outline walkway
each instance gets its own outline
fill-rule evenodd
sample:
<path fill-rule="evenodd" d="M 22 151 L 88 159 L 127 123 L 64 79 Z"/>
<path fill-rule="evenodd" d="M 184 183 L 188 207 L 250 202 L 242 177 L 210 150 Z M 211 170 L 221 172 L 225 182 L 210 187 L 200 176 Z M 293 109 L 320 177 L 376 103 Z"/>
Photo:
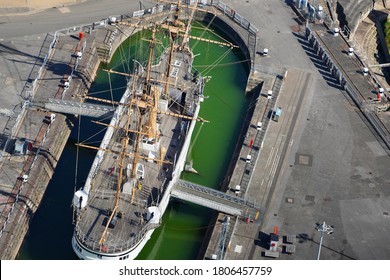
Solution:
<path fill-rule="evenodd" d="M 178 180 L 174 187 L 172 191 L 171 196 L 185 201 L 193 203 L 216 210 L 217 211 L 232 215 L 237 216 L 243 217 L 248 215 L 248 212 L 254 217 L 260 213 L 260 207 L 249 201 L 245 199 L 219 191 L 190 182 L 182 180 Z"/>

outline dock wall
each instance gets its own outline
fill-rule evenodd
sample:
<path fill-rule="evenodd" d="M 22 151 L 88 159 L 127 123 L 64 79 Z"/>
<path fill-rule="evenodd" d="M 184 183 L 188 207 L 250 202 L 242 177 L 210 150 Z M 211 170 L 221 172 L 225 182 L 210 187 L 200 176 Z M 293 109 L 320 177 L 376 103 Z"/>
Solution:
<path fill-rule="evenodd" d="M 39 132 L 37 138 L 40 137 L 39 134 L 44 133 L 44 137 L 40 142 L 40 146 L 27 153 L 25 157 L 21 174 L 28 174 L 28 178 L 27 182 L 23 182 L 21 178 L 16 178 L 15 184 L 8 195 L 7 204 L 1 212 L 0 251 L 0 259 L 15 259 L 22 244 L 25 236 L 28 231 L 30 223 L 44 196 L 47 187 L 53 175 L 58 162 L 66 144 L 73 127 L 73 117 L 57 114 L 55 120 L 47 125 L 47 128 Z M 63 99 L 70 99 L 82 96 L 86 94 L 95 77 L 100 64 L 101 60 L 94 47 L 95 42 L 90 42 L 90 49 L 85 56 L 85 64 L 80 64 L 77 70 L 75 67 L 73 74 L 77 74 L 79 79 L 72 79 L 72 90 L 66 93 L 61 93 Z M 12 158 L 12 139 L 18 139 L 18 131 L 22 128 L 28 131 L 31 120 L 29 114 L 33 114 L 37 119 L 41 115 L 42 128 L 47 122 L 47 117 L 51 113 L 40 109 L 28 106 L 30 100 L 27 100 L 23 109 L 18 118 L 18 122 L 15 124 L 12 135 L 8 140 L 6 148 L 3 152 L 3 166 L 8 165 L 11 169 L 13 165 Z M 45 75 L 50 72 L 46 67 L 48 61 L 60 50 L 55 47 L 56 40 L 61 40 L 74 34 L 66 33 L 62 30 L 55 33 L 53 42 L 50 47 L 50 55 L 45 58 L 44 62 L 39 71 L 35 81 L 32 94 L 29 95 L 32 99 L 41 97 L 44 86 L 39 85 L 45 80 Z M 63 89 L 57 88 L 59 92 Z"/>
<path fill-rule="evenodd" d="M 10 219 L 3 224 L 4 228 L 0 241 L 0 246 L 1 250 L 0 259 L 15 259 L 26 234 L 34 214 L 38 208 L 46 190 L 48 184 L 54 174 L 54 170 L 61 155 L 71 131 L 71 127 L 65 116 L 59 115 L 52 124 L 45 143 L 44 147 L 50 147 L 50 149 L 43 148 L 40 152 L 35 155 L 31 154 L 33 165 L 29 173 L 29 180 L 25 183 L 16 182 L 23 185 L 19 187 L 18 191 L 15 197 L 20 199 L 15 200 L 13 211 L 10 211 Z"/>

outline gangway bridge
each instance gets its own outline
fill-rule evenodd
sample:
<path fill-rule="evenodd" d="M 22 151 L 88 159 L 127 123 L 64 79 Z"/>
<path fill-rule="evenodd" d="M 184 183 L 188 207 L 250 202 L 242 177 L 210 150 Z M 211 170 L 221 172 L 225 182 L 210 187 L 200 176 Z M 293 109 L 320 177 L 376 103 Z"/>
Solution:
<path fill-rule="evenodd" d="M 110 106 L 99 104 L 84 102 L 80 102 L 67 100 L 49 99 L 45 102 L 35 101 L 31 102 L 31 105 L 44 108 L 53 112 L 68 114 L 86 116 L 90 117 L 97 118 L 111 117 L 115 110 L 115 106 Z"/>
<path fill-rule="evenodd" d="M 257 218 L 260 214 L 264 214 L 264 209 L 262 209 L 253 202 L 246 199 L 241 198 L 237 196 L 228 194 L 224 192 L 216 190 L 187 181 L 179 179 L 174 186 L 171 193 L 171 197 L 177 198 L 181 200 L 189 202 L 231 215 L 248 218 Z"/>

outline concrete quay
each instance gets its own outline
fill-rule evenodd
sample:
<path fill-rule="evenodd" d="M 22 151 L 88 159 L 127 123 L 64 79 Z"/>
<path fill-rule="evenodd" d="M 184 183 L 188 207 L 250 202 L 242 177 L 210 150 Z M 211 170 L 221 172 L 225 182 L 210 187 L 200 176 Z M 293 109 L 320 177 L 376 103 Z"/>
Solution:
<path fill-rule="evenodd" d="M 387 171 L 390 166 L 389 157 L 386 147 L 382 146 L 378 136 L 345 90 L 334 70 L 325 63 L 306 39 L 305 27 L 284 1 L 259 1 L 248 3 L 236 1 L 225 1 L 231 8 L 238 12 L 259 29 L 257 52 L 265 48 L 270 49 L 269 56 L 256 58 L 255 72 L 282 67 L 288 69 L 282 90 L 276 102 L 277 106 L 289 108 L 278 123 L 272 122 L 266 132 L 266 137 L 249 185 L 247 196 L 262 202 L 266 210 L 260 217 L 260 222 L 231 219 L 229 237 L 224 259 L 313 259 L 317 257 L 320 235 L 315 227 L 324 222 L 335 227 L 333 234 L 324 238 L 320 259 L 388 259 L 390 255 L 386 234 L 390 229 L 386 220 L 389 215 L 390 202 L 388 188 L 390 177 Z M 362 100 L 373 101 L 373 84 L 357 72 L 362 67 L 344 52 L 346 48 L 344 44 L 334 44 L 333 52 L 346 58 L 342 65 L 361 80 L 362 85 L 355 86 L 363 92 Z M 216 225 L 204 258 L 213 259 L 220 236 L 221 225 L 224 215 L 220 214 L 216 221 Z M 270 235 L 277 226 L 279 240 L 274 253 L 269 255 Z"/>
<path fill-rule="evenodd" d="M 70 98 L 69 92 L 65 94 L 63 86 L 59 86 L 71 67 L 72 54 L 78 43 L 71 37 L 60 37 L 58 47 L 52 47 L 45 66 L 41 68 L 39 78 L 34 84 L 26 85 L 20 96 L 24 99 L 23 111 L 14 123 L 11 134 L 6 136 L 8 140 L 2 152 L 2 159 L 1 164 L 2 172 L 0 178 L 3 204 L 1 210 L 1 237 L 0 241 L 1 253 L 1 259 L 14 259 L 22 242 L 31 220 L 41 201 L 67 140 L 73 126 L 72 119 L 62 115 L 51 113 L 35 107 L 30 107 L 29 102 L 35 100 L 44 100 L 48 98 Z M 86 87 L 81 80 L 74 79 L 72 91 L 77 94 L 84 93 Z M 24 141 L 24 151 L 17 153 L 15 149 L 19 141 Z M 63 42 L 73 47 L 67 48 L 61 48 Z"/>

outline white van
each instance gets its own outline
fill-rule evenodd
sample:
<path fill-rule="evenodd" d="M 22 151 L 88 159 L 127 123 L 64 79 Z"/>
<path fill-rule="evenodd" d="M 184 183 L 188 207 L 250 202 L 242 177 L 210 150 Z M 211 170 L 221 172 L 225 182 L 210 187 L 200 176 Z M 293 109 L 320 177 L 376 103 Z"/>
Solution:
<path fill-rule="evenodd" d="M 258 122 L 256 126 L 256 128 L 259 132 L 262 128 L 262 122 Z"/>

